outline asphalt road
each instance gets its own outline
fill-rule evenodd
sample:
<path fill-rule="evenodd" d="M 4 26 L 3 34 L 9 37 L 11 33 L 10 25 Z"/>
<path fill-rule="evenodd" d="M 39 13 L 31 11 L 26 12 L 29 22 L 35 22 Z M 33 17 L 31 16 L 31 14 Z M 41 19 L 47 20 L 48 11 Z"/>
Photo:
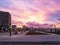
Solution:
<path fill-rule="evenodd" d="M 12 45 L 16 44 L 15 45 L 19 44 L 18 45 L 22 44 L 20 45 L 40 45 L 40 44 L 44 45 L 47 44 L 45 45 L 51 44 L 49 45 L 53 44 L 56 45 L 56 44 L 59 45 L 60 45 L 60 35 L 25 35 L 22 33 L 18 33 L 18 35 L 15 35 L 9 36 L 9 33 L 0 33 L 0 45 L 6 45 L 4 44 L 9 45 L 11 44 Z M 36 43 L 31 43 L 34 42 Z M 12 42 L 13 42 L 13 43 L 12 44 Z M 21 42 L 22 42 L 22 43 L 21 44 Z M 44 44 L 42 44 L 42 43 L 43 43 Z M 54 43 L 55 43 L 55 44 L 54 44 Z"/>
<path fill-rule="evenodd" d="M 22 33 L 23 34 L 19 33 L 16 35 L 11 34 L 13 35 L 11 36 L 9 36 L 9 33 L 5 33 L 1 34 L 0 32 L 0 41 L 30 41 L 35 42 L 39 41 L 37 42 L 42 41 L 60 41 L 60 35 L 25 35 Z"/>

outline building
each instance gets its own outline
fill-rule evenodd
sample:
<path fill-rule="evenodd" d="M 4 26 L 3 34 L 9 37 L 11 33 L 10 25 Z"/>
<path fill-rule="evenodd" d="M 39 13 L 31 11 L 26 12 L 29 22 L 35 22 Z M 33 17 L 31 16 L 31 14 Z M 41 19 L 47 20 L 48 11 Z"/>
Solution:
<path fill-rule="evenodd" d="M 10 26 L 11 24 L 11 16 L 9 12 L 0 11 L 0 26 L 4 27 L 5 26 Z"/>

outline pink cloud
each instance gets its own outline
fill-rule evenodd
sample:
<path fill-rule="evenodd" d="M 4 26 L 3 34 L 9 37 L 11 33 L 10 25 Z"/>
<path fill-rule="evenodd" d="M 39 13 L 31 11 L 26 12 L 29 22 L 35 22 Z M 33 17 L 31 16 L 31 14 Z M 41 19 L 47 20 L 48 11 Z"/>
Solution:
<path fill-rule="evenodd" d="M 38 23 L 34 21 L 32 22 L 28 22 L 25 24 L 29 27 L 40 28 L 52 28 L 54 26 L 51 24 L 46 24 L 48 23 L 42 24 Z"/>
<path fill-rule="evenodd" d="M 24 25 L 25 24 L 21 21 L 18 21 L 14 20 L 13 22 L 12 20 L 12 25 L 16 25 L 19 26 L 19 27 Z"/>
<path fill-rule="evenodd" d="M 0 6 L 0 10 L 5 11 L 6 11 L 10 12 L 12 16 L 12 20 L 13 22 L 11 22 L 19 25 L 20 23 L 20 21 L 26 23 L 29 21 L 34 21 L 40 23 L 46 23 L 47 21 L 46 20 L 52 15 L 49 15 L 47 14 L 52 13 L 56 11 L 56 10 L 60 10 L 60 6 L 53 0 L 33 0 L 32 4 L 27 2 L 23 0 L 24 1 L 20 0 L 9 0 L 10 4 L 11 3 L 8 7 L 9 8 L 1 8 Z M 38 25 L 39 27 L 39 25 L 35 23 L 33 22 L 32 22 L 34 26 L 36 24 L 36 27 Z M 28 1 L 29 1 L 30 0 L 28 0 Z M 14 20 L 15 20 L 16 21 L 14 21 Z"/>
<path fill-rule="evenodd" d="M 25 24 L 29 27 L 32 27 L 36 28 L 40 27 L 40 24 L 35 22 L 36 21 L 32 22 L 28 22 Z"/>

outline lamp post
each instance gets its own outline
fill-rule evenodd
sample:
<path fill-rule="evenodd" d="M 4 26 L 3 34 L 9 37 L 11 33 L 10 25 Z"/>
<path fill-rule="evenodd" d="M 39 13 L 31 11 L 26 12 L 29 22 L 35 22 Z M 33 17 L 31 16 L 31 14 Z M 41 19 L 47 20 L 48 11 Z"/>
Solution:
<path fill-rule="evenodd" d="M 11 36 L 11 31 L 12 33 L 11 27 L 9 27 L 9 36 Z"/>

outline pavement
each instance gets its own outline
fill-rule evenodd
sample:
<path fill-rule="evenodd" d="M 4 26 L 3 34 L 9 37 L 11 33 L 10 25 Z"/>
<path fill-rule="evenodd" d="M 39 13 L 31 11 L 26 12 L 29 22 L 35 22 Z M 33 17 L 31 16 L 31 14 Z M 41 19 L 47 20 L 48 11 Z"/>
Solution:
<path fill-rule="evenodd" d="M 22 42 L 20 41 L 25 42 L 23 41 L 28 42 L 35 42 L 48 41 L 60 41 L 60 35 L 24 35 L 24 34 L 20 32 L 21 33 L 19 33 L 16 35 L 11 34 L 13 35 L 11 36 L 9 36 L 9 33 L 2 33 L 4 34 L 0 33 L 0 42 L 3 41 L 18 41 Z"/>
<path fill-rule="evenodd" d="M 60 45 L 60 35 L 24 35 L 25 33 L 18 32 L 18 34 L 17 35 L 13 35 L 13 32 L 11 37 L 10 35 L 9 37 L 9 33 L 0 33 L 0 45 Z"/>

